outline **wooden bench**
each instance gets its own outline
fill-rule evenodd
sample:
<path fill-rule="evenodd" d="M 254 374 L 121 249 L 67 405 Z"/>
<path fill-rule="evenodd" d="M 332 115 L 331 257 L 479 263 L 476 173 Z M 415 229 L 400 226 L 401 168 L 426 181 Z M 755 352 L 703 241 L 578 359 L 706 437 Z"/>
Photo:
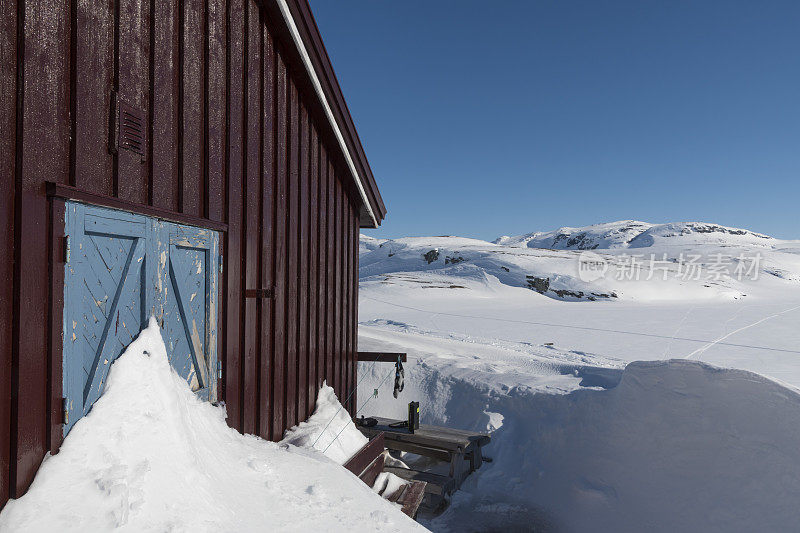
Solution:
<path fill-rule="evenodd" d="M 350 471 L 371 487 L 375 484 L 377 476 L 383 471 L 387 471 L 385 465 L 386 454 L 384 433 L 378 433 L 349 460 L 343 466 Z M 408 480 L 411 482 L 401 487 L 394 493 L 388 496 L 388 500 L 401 505 L 403 512 L 412 518 L 416 517 L 417 512 L 425 496 L 427 482 L 420 480 Z"/>
<path fill-rule="evenodd" d="M 449 464 L 449 473 L 445 475 L 394 467 L 384 467 L 384 471 L 388 471 L 410 481 L 426 482 L 425 507 L 433 510 L 443 505 L 448 500 L 450 495 L 458 489 L 469 474 L 480 468 L 483 462 L 482 448 L 490 442 L 490 435 L 449 428 L 422 424 L 411 434 L 407 428 L 394 428 L 390 426 L 402 421 L 380 417 L 374 417 L 377 421 L 377 425 L 371 427 L 357 426 L 369 439 L 383 434 L 386 449 L 408 452 L 427 457 Z"/>

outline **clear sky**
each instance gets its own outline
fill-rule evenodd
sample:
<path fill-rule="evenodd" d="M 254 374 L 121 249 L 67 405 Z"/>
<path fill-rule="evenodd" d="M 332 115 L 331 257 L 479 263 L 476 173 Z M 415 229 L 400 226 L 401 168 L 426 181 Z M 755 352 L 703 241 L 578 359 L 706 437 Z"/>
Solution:
<path fill-rule="evenodd" d="M 380 230 L 364 232 L 377 237 L 446 234 L 491 239 L 497 236 L 626 219 L 654 222 L 703 221 L 746 228 L 784 238 L 800 239 L 800 1 L 787 1 L 588 1 L 555 0 L 507 1 L 311 0 L 312 8 L 389 213 Z"/>

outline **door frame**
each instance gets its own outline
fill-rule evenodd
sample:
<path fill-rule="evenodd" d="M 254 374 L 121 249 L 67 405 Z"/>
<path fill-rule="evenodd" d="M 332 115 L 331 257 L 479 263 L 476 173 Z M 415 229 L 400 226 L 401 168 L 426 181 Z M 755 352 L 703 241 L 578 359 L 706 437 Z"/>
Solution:
<path fill-rule="evenodd" d="M 210 384 L 214 389 L 216 401 L 223 401 L 224 381 L 222 376 L 224 332 L 219 329 L 224 322 L 222 315 L 225 307 L 223 265 L 227 260 L 224 253 L 228 230 L 227 223 L 134 203 L 107 196 L 84 191 L 74 187 L 47 181 L 44 186 L 49 205 L 47 226 L 49 246 L 48 253 L 48 266 L 50 277 L 48 314 L 49 324 L 47 343 L 48 392 L 47 404 L 48 420 L 46 426 L 47 439 L 51 453 L 57 453 L 64 438 L 65 407 L 63 395 L 64 301 L 64 290 L 67 247 L 65 220 L 67 201 L 77 202 L 92 207 L 100 207 L 131 214 L 136 214 L 216 232 L 220 235 L 217 249 L 219 265 L 216 292 L 217 305 L 210 319 L 211 326 L 216 333 L 214 343 L 219 371 L 212 369 L 213 377 Z"/>

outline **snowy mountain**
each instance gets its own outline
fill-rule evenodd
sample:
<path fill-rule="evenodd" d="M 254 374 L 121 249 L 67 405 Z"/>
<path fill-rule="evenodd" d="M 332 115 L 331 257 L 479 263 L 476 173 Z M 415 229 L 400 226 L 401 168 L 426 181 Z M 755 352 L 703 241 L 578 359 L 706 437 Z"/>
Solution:
<path fill-rule="evenodd" d="M 551 298 L 571 300 L 591 300 L 617 298 L 645 301 L 730 299 L 781 290 L 786 281 L 794 288 L 800 280 L 800 245 L 797 241 L 783 241 L 746 230 L 705 223 L 648 224 L 644 222 L 626 221 L 579 228 L 562 228 L 556 231 L 501 238 L 492 243 L 475 239 L 456 237 L 414 237 L 384 240 L 361 236 L 360 274 L 365 282 L 381 279 L 382 283 L 410 283 L 422 287 L 468 288 L 476 284 L 495 284 L 531 289 Z M 588 261 L 595 261 L 600 271 L 594 273 L 585 271 Z"/>
<path fill-rule="evenodd" d="M 628 220 L 575 228 L 564 227 L 548 232 L 537 232 L 516 236 L 503 236 L 492 242 L 505 246 L 569 250 L 588 250 L 650 247 L 656 244 L 719 244 L 769 246 L 773 238 L 747 230 L 700 222 L 686 222 L 657 224 Z"/>

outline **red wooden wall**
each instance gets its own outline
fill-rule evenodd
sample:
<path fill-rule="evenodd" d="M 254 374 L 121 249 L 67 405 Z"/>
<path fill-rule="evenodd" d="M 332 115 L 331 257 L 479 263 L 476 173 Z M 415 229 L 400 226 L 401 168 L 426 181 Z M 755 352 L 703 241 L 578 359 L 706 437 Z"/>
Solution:
<path fill-rule="evenodd" d="M 274 4 L 252 0 L 8 0 L 0 3 L 0 180 L 0 352 L 0 505 L 26 491 L 45 453 L 60 446 L 62 260 L 59 222 L 64 193 L 90 193 L 117 206 L 224 230 L 224 264 L 220 318 L 221 395 L 226 403 L 231 427 L 274 440 L 313 411 L 317 387 L 326 379 L 343 401 L 355 387 L 358 233 L 364 207 L 330 126 Z M 113 147 L 111 102 L 114 97 L 146 112 L 150 142 L 145 157 Z M 379 218 L 385 213 L 378 193 L 367 185 L 367 193 Z M 250 289 L 272 289 L 272 297 L 246 297 Z M 47 195 L 46 181 L 64 185 L 57 196 Z M 291 3 L 296 13 L 308 13 L 306 0 Z M 314 52 L 314 61 L 329 66 L 323 50 Z M 355 164 L 368 170 L 362 153 Z M 347 139 L 347 145 L 360 147 L 357 137 Z M 347 406 L 354 413 L 355 393 Z M 302 27 L 316 29 L 312 19 Z"/>

